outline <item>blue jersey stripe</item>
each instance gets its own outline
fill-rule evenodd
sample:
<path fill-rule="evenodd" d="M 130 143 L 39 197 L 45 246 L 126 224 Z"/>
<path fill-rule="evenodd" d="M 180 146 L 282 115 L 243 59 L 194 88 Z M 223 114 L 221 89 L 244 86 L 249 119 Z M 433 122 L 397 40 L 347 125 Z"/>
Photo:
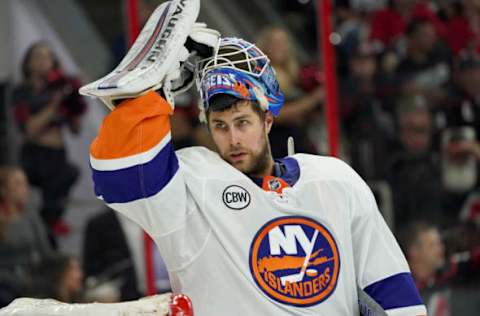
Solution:
<path fill-rule="evenodd" d="M 424 305 L 416 287 L 413 279 L 410 273 L 400 273 L 374 283 L 366 287 L 364 291 L 369 295 L 386 310 L 391 309 L 419 305 Z"/>
<path fill-rule="evenodd" d="M 95 186 L 95 192 L 97 196 L 101 196 L 106 203 L 125 203 L 154 195 L 163 189 L 173 177 L 179 168 L 178 161 L 170 141 L 152 160 L 147 163 L 113 171 L 99 171 L 92 168 L 93 172 L 93 179 Z"/>

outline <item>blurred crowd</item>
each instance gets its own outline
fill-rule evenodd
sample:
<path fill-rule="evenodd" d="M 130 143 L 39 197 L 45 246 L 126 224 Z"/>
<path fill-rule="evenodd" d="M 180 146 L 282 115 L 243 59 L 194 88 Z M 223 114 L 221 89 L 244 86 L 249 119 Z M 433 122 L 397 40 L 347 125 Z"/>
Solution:
<path fill-rule="evenodd" d="M 375 193 L 380 209 L 404 250 L 419 288 L 424 296 L 431 315 L 438 315 L 455 309 L 449 304 L 454 300 L 443 291 L 453 285 L 480 289 L 480 198 L 478 169 L 480 156 L 480 0 L 451 0 L 447 1 L 407 0 L 376 1 L 362 0 L 337 0 L 333 9 L 334 34 L 330 38 L 336 50 L 341 138 L 341 158 L 347 161 L 367 182 Z M 281 72 L 280 83 L 290 101 L 308 100 L 324 89 L 323 75 L 320 67 L 314 68 L 319 59 L 315 46 L 304 45 L 313 59 L 293 72 L 289 80 L 283 80 L 283 73 L 290 69 L 292 54 L 278 62 L 275 58 L 293 42 L 274 40 L 279 33 L 315 43 L 315 2 L 278 1 L 278 6 L 287 22 L 289 33 L 278 28 L 269 34 L 270 44 L 262 47 L 267 51 L 275 51 L 274 57 L 270 56 L 277 71 Z M 316 99 L 317 105 L 307 109 L 299 124 L 289 123 L 288 128 L 305 134 L 317 153 L 326 154 L 325 138 L 322 99 Z M 291 93 L 290 82 L 295 82 L 301 93 L 296 95 Z M 286 109 L 295 104 L 287 103 Z"/>
<path fill-rule="evenodd" d="M 341 132 L 340 154 L 367 182 L 374 192 L 381 212 L 402 246 L 413 274 L 432 315 L 449 309 L 451 289 L 459 286 L 480 289 L 480 85 L 480 1 L 476 0 L 336 0 L 333 9 L 333 41 L 337 60 L 339 125 Z M 33 43 L 26 54 L 22 66 L 23 81 L 14 89 L 8 109 L 12 113 L 22 140 L 18 164 L 0 167 L 0 302 L 3 306 L 18 295 L 47 296 L 70 302 L 95 300 L 114 301 L 137 298 L 150 293 L 168 291 L 168 275 L 158 252 L 140 228 L 108 209 L 90 219 L 85 230 L 82 259 L 62 255 L 57 249 L 57 239 L 69 233 L 69 225 L 63 221 L 70 190 L 78 177 L 78 169 L 67 159 L 66 148 L 61 131 L 66 128 L 75 134 L 81 130 L 81 120 L 88 106 L 77 92 L 80 82 L 75 76 L 65 73 L 47 42 Z M 296 152 L 328 154 L 326 127 L 324 115 L 325 85 L 317 44 L 314 1 L 274 1 L 286 25 L 266 26 L 254 40 L 271 60 L 286 98 L 286 103 L 270 134 L 274 158 L 287 155 L 287 136 L 294 136 Z M 194 93 L 177 97 L 175 114 L 172 119 L 172 135 L 176 149 L 193 145 L 202 145 L 214 149 L 205 127 L 198 123 L 197 97 Z M 42 202 L 38 209 L 28 208 L 29 185 L 41 192 Z M 148 284 L 148 264 L 144 253 L 148 252 L 154 272 L 154 285 Z M 299 43 L 309 56 L 301 60 L 293 43 Z M 125 50 L 116 43 L 112 55 L 118 58 Z M 145 1 L 142 13 L 147 18 L 151 9 Z"/>

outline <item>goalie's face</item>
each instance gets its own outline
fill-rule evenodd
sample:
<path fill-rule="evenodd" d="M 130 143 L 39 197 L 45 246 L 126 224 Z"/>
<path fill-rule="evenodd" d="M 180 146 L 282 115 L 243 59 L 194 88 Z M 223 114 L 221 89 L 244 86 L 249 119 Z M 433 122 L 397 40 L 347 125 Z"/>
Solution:
<path fill-rule="evenodd" d="M 259 177 L 271 174 L 274 164 L 268 139 L 268 134 L 271 128 L 273 121 L 273 117 L 271 113 L 267 111 L 263 116 L 254 110 L 254 106 L 258 106 L 249 101 L 241 101 L 231 107 L 223 111 L 210 111 L 208 114 L 208 125 L 214 142 L 221 157 L 234 167 L 243 173 L 253 176 Z"/>

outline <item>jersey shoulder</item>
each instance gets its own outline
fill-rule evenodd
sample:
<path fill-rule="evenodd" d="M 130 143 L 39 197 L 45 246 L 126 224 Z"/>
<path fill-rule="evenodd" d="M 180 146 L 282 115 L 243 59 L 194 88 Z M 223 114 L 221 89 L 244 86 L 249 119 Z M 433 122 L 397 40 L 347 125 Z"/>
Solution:
<path fill-rule="evenodd" d="M 179 159 L 189 161 L 187 160 L 194 159 L 198 159 L 211 161 L 209 160 L 214 159 L 221 159 L 221 157 L 215 152 L 205 147 L 201 146 L 190 146 L 192 147 L 188 147 L 177 150 L 176 153 L 179 158 Z"/>
<path fill-rule="evenodd" d="M 307 180 L 315 181 L 337 181 L 356 182 L 360 178 L 356 172 L 345 162 L 339 158 L 308 154 L 297 154 L 293 156 L 298 162 L 300 167 L 301 177 Z"/>
<path fill-rule="evenodd" d="M 216 178 L 221 179 L 233 179 L 244 178 L 243 174 L 234 168 L 224 160 L 215 152 L 205 147 L 199 146 L 192 146 L 194 147 L 189 147 L 176 151 L 176 153 L 180 163 L 180 167 L 187 173 L 198 178 L 208 178 L 212 179 Z"/>

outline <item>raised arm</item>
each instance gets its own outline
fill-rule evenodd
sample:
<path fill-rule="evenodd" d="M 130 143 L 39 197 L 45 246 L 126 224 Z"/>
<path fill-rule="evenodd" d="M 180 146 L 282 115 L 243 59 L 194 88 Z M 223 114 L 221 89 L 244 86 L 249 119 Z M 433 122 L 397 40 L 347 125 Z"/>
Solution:
<path fill-rule="evenodd" d="M 174 187 L 177 197 L 185 200 L 181 176 L 178 174 L 179 164 L 171 143 L 170 125 L 169 118 L 173 111 L 172 107 L 161 97 L 156 92 L 150 92 L 137 98 L 124 101 L 119 105 L 106 117 L 97 136 L 91 145 L 90 158 L 96 195 L 114 209 L 119 211 L 138 222 L 147 230 L 151 230 L 151 218 L 159 211 L 157 207 L 162 206 L 164 214 L 174 207 L 176 213 L 183 213 L 177 202 L 172 203 L 176 206 L 171 208 L 172 200 L 169 196 L 159 201 L 162 191 L 166 190 L 167 186 Z M 177 176 L 177 181 L 171 181 Z"/>

